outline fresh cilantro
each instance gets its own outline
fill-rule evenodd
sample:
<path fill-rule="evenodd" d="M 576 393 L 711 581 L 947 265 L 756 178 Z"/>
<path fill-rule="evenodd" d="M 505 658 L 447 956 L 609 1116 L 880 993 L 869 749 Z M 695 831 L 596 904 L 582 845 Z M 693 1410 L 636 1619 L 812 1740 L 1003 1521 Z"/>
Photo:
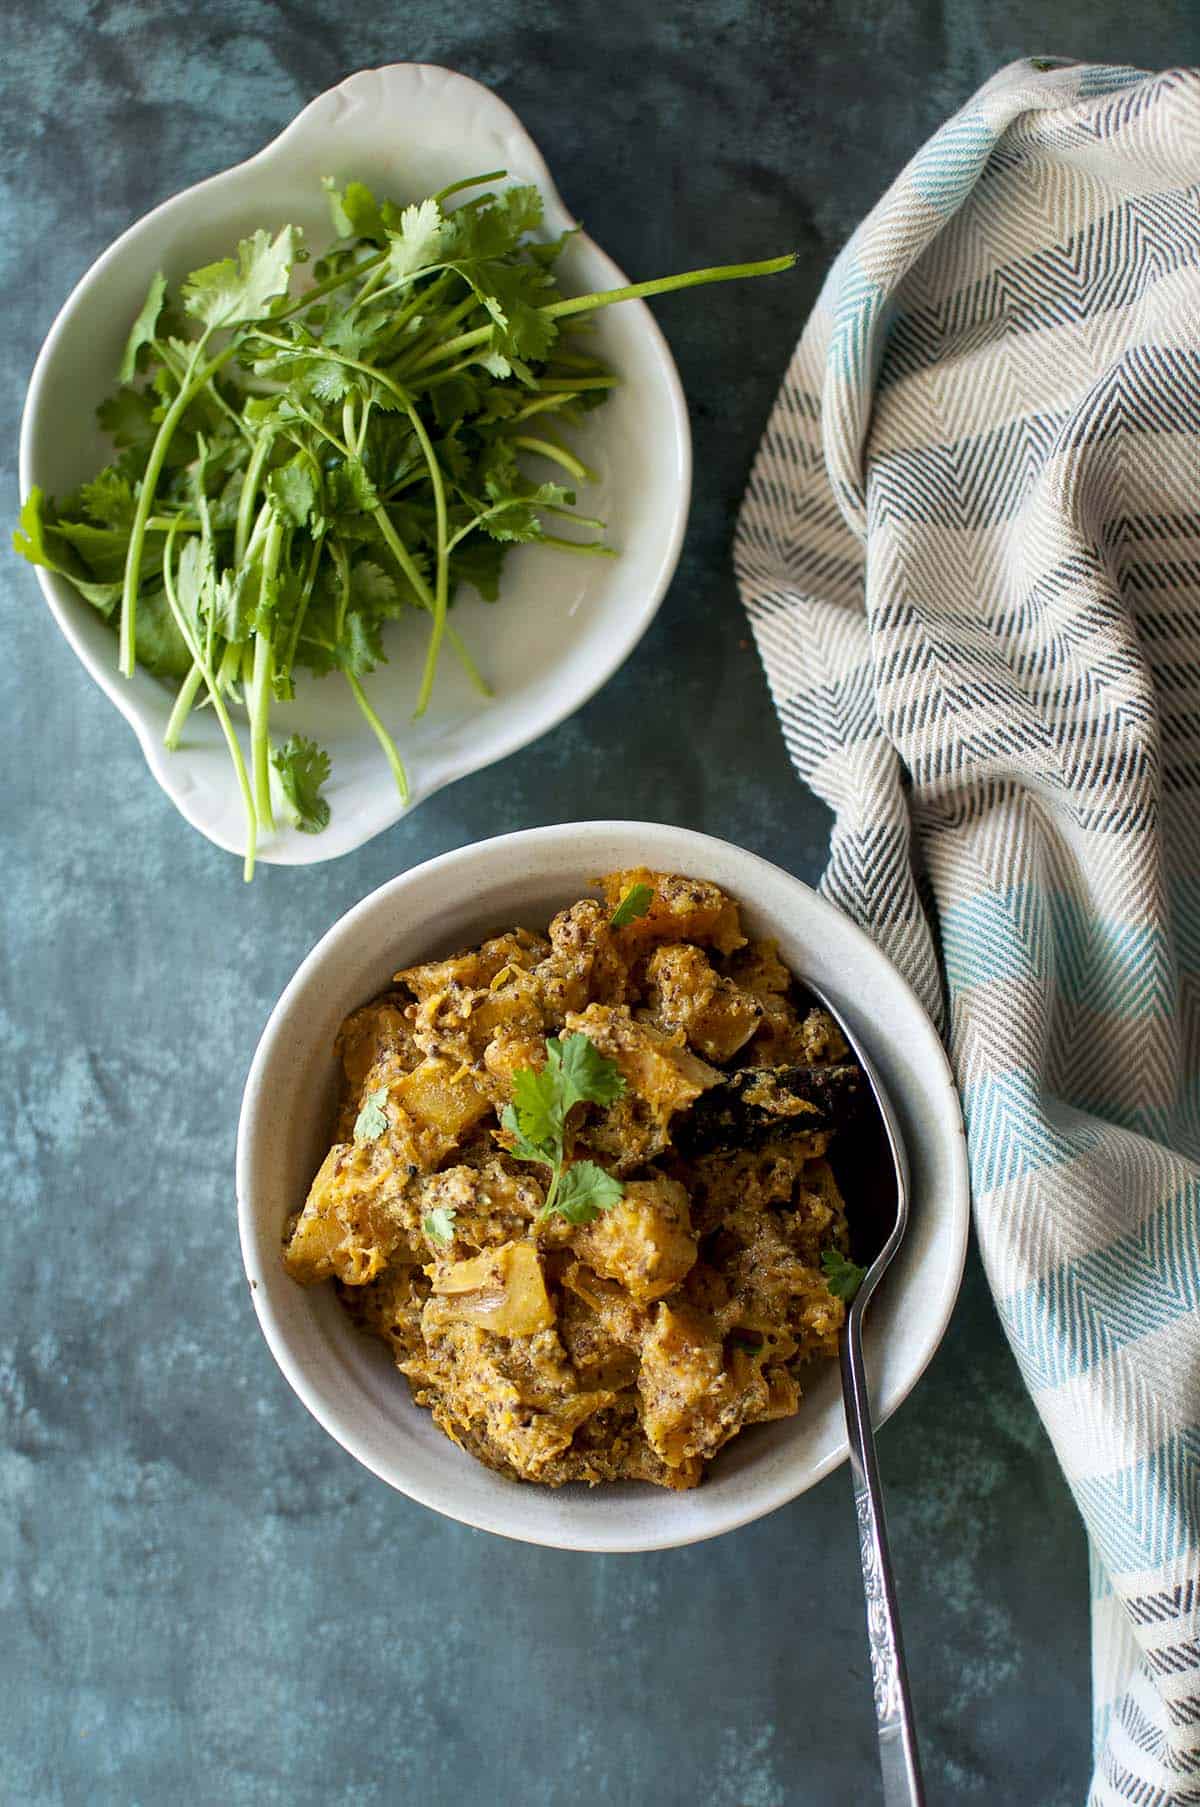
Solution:
<path fill-rule="evenodd" d="M 848 1304 L 855 1298 L 865 1276 L 866 1269 L 859 1266 L 835 1249 L 827 1249 L 822 1252 L 821 1265 L 829 1292 Z"/>
<path fill-rule="evenodd" d="M 258 833 L 274 829 L 276 809 L 301 832 L 320 832 L 331 813 L 320 793 L 329 762 L 308 740 L 272 737 L 271 706 L 296 697 L 299 672 L 345 682 L 407 802 L 409 785 L 395 740 L 363 686 L 387 655 L 387 624 L 402 615 L 424 615 L 428 633 L 422 670 L 414 678 L 415 715 L 426 711 L 446 644 L 480 693 L 491 694 L 448 617 L 463 587 L 496 602 L 509 549 L 528 542 L 578 556 L 614 556 L 602 537 L 606 524 L 575 509 L 576 487 L 595 479 L 567 442 L 571 431 L 617 384 L 580 330 L 597 310 L 627 299 L 787 268 L 792 259 L 698 271 L 571 298 L 559 292 L 555 261 L 569 235 L 546 241 L 539 191 L 491 170 L 399 206 L 355 180 L 325 182 L 336 240 L 312 263 L 296 225 L 253 231 L 229 256 L 192 271 L 177 288 L 156 272 L 128 332 L 116 387 L 97 414 L 115 449 L 103 469 L 60 505 L 35 490 L 25 498 L 14 543 L 19 554 L 59 575 L 119 631 L 118 670 L 132 678 L 136 664 L 179 685 L 163 739 L 177 747 L 193 706 L 211 707 L 225 737 L 246 818 L 246 877 L 252 876 Z M 226 704 L 237 704 L 249 722 L 250 760 L 245 760 Z M 578 1177 L 564 1195 L 588 1201 L 604 1192 Z M 574 535 L 552 531 L 560 516 L 573 523 Z"/>
<path fill-rule="evenodd" d="M 587 1035 L 576 1033 L 546 1040 L 547 1060 L 542 1069 L 521 1068 L 513 1074 L 513 1100 L 501 1113 L 501 1123 L 508 1136 L 510 1152 L 518 1159 L 545 1165 L 552 1175 L 539 1219 L 557 1214 L 578 1225 L 586 1224 L 618 1202 L 624 1191 L 622 1183 L 589 1160 L 566 1165 L 564 1147 L 568 1114 L 579 1103 L 613 1104 L 625 1092 L 625 1081 L 616 1062 L 602 1055 Z"/>
<path fill-rule="evenodd" d="M 619 1202 L 624 1192 L 623 1184 L 592 1161 L 586 1160 L 573 1163 L 564 1170 L 552 1205 L 548 1202 L 545 1211 L 552 1209 L 575 1225 L 584 1225 Z"/>
<path fill-rule="evenodd" d="M 131 382 L 137 369 L 138 355 L 142 348 L 152 343 L 166 293 L 166 278 L 160 270 L 152 279 L 146 298 L 132 326 L 124 351 L 119 369 L 119 380 L 123 385 Z"/>
<path fill-rule="evenodd" d="M 92 521 L 108 527 L 127 528 L 132 521 L 135 509 L 135 499 L 132 485 L 128 475 L 113 465 L 101 471 L 96 478 L 80 487 L 79 498 L 83 511 Z"/>
<path fill-rule="evenodd" d="M 436 200 L 431 198 L 403 210 L 396 230 L 388 234 L 387 274 L 392 283 L 406 280 L 418 271 L 439 263 L 447 247 L 450 233 Z"/>
<path fill-rule="evenodd" d="M 645 884 L 636 884 L 629 889 L 621 899 L 610 917 L 609 924 L 610 928 L 621 928 L 647 914 L 653 902 L 655 894 L 653 887 Z"/>
<path fill-rule="evenodd" d="M 319 468 L 315 468 L 312 460 L 300 453 L 294 458 L 269 473 L 264 485 L 267 496 L 287 524 L 294 528 L 305 528 L 319 523 Z"/>
<path fill-rule="evenodd" d="M 386 1132 L 389 1122 L 386 1106 L 388 1099 L 387 1087 L 383 1087 L 368 1093 L 356 1119 L 353 1132 L 355 1143 L 376 1140 Z"/>
<path fill-rule="evenodd" d="M 321 182 L 329 197 L 331 214 L 334 230 L 342 238 L 367 238 L 381 244 L 386 241 L 386 230 L 381 213 L 371 192 L 361 182 L 351 181 L 340 191 L 332 178 L 327 177 Z"/>
<path fill-rule="evenodd" d="M 329 755 L 311 740 L 298 735 L 293 735 L 272 754 L 272 764 L 279 777 L 281 787 L 297 828 L 303 833 L 318 833 L 326 827 L 330 818 L 330 804 L 319 792 L 331 773 Z"/>
<path fill-rule="evenodd" d="M 236 258 L 227 258 L 194 271 L 183 284 L 183 302 L 186 312 L 211 329 L 256 320 L 270 313 L 273 307 L 287 292 L 293 269 L 301 254 L 302 240 L 297 228 L 291 225 L 283 227 L 273 239 L 263 228 L 239 243 Z"/>
<path fill-rule="evenodd" d="M 456 1208 L 452 1206 L 435 1206 L 423 1217 L 423 1227 L 427 1235 L 436 1242 L 447 1244 L 453 1241 L 455 1230 Z"/>

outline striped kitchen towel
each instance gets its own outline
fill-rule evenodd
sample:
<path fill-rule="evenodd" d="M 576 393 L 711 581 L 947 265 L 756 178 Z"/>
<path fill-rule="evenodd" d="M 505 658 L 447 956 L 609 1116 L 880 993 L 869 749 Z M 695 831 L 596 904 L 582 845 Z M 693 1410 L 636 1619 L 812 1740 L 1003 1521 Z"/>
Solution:
<path fill-rule="evenodd" d="M 1171 1807 L 1200 1802 L 1200 302 L 1200 71 L 1145 72 L 1032 60 L 1002 70 L 919 152 L 839 256 L 794 356 L 753 471 L 735 548 L 739 579 L 793 762 L 837 815 L 824 888 L 889 950 L 945 1026 L 965 1107 L 978 1238 L 1002 1320 L 1086 1523 L 1092 1554 L 1096 1757 L 1091 1803 Z"/>

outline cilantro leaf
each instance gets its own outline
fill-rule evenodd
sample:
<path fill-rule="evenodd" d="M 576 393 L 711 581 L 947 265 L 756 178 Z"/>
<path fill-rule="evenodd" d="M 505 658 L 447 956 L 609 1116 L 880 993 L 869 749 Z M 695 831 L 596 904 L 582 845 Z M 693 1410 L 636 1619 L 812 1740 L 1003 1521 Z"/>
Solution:
<path fill-rule="evenodd" d="M 331 812 L 329 803 L 319 792 L 331 773 L 329 755 L 311 740 L 298 735 L 293 735 L 272 754 L 272 764 L 279 777 L 281 788 L 297 828 L 303 833 L 318 833 L 328 825 Z M 356 1126 L 356 1139 L 360 1139 Z"/>
<path fill-rule="evenodd" d="M 447 246 L 449 233 L 436 199 L 429 198 L 416 205 L 406 207 L 400 215 L 398 229 L 389 233 L 387 270 L 389 281 L 402 281 L 421 270 L 439 262 Z"/>
<path fill-rule="evenodd" d="M 367 1094 L 356 1120 L 353 1133 L 355 1142 L 360 1143 L 365 1141 L 376 1140 L 386 1132 L 389 1122 L 386 1107 L 389 1095 L 386 1087 L 382 1087 Z"/>
<path fill-rule="evenodd" d="M 829 1292 L 847 1304 L 853 1300 L 860 1288 L 866 1272 L 865 1268 L 859 1266 L 835 1249 L 827 1249 L 822 1252 L 821 1261 L 822 1269 Z"/>
<path fill-rule="evenodd" d="M 281 517 L 292 526 L 302 528 L 311 524 L 316 525 L 319 517 L 319 491 L 311 460 L 299 452 L 294 458 L 269 473 L 265 483 L 266 492 Z"/>
<path fill-rule="evenodd" d="M 547 1072 L 552 1072 L 562 1101 L 563 1119 L 576 1102 L 592 1102 L 608 1106 L 620 1098 L 627 1085 L 616 1062 L 602 1055 L 586 1034 L 574 1033 L 561 1038 L 552 1038 L 547 1041 Z"/>
<path fill-rule="evenodd" d="M 622 1183 L 589 1160 L 566 1165 L 564 1143 L 567 1115 L 581 1101 L 609 1105 L 622 1095 L 626 1083 L 615 1062 L 602 1055 L 586 1035 L 574 1032 L 562 1038 L 548 1038 L 546 1064 L 540 1071 L 526 1067 L 513 1073 L 513 1102 L 501 1112 L 501 1125 L 510 1139 L 509 1152 L 516 1158 L 550 1167 L 551 1180 L 539 1218 L 558 1213 L 574 1224 L 584 1224 L 619 1200 L 624 1190 Z"/>
<path fill-rule="evenodd" d="M 360 181 L 352 181 L 339 190 L 333 177 L 323 177 L 322 184 L 329 198 L 333 228 L 340 238 L 367 238 L 381 245 L 385 240 L 386 230 L 380 209 L 371 191 Z"/>
<path fill-rule="evenodd" d="M 619 1202 L 624 1192 L 623 1184 L 592 1161 L 584 1160 L 570 1165 L 563 1171 L 553 1206 L 554 1211 L 575 1225 L 585 1225 Z"/>
<path fill-rule="evenodd" d="M 653 902 L 655 894 L 653 887 L 643 884 L 638 884 L 631 887 L 620 900 L 609 920 L 609 928 L 621 928 L 647 914 Z"/>
<path fill-rule="evenodd" d="M 46 519 L 47 503 L 40 488 L 34 485 L 21 509 L 18 527 L 14 530 L 12 539 L 13 549 L 30 563 L 53 571 L 71 582 L 83 597 L 108 618 L 119 603 L 121 587 L 118 582 L 93 582 L 85 578 L 74 565 L 68 548 L 62 556 L 57 555 L 47 542 L 46 535 L 56 532 L 56 524 Z"/>
<path fill-rule="evenodd" d="M 423 1229 L 430 1238 L 439 1243 L 448 1244 L 453 1241 L 455 1230 L 456 1208 L 452 1206 L 435 1206 L 423 1217 Z"/>
<path fill-rule="evenodd" d="M 194 271 L 183 285 L 183 300 L 186 311 L 208 328 L 226 327 L 258 319 L 269 313 L 272 305 L 287 293 L 292 271 L 302 252 L 302 237 L 296 226 L 284 226 L 273 238 L 261 227 L 248 239 L 240 240 L 236 258 L 227 258 Z"/>
<path fill-rule="evenodd" d="M 566 1110 L 562 1100 L 559 1084 L 549 1051 L 555 1044 L 547 1042 L 548 1056 L 546 1065 L 540 1070 L 526 1068 L 516 1071 L 513 1076 L 513 1107 L 521 1136 L 536 1148 L 545 1149 L 552 1147 L 562 1136 Z"/>
<path fill-rule="evenodd" d="M 129 383 L 136 373 L 139 352 L 153 340 L 166 292 L 166 278 L 160 270 L 152 279 L 145 299 L 131 329 L 122 357 L 118 374 L 121 384 Z"/>
<path fill-rule="evenodd" d="M 544 1164 L 554 1168 L 556 1159 L 552 1143 L 543 1144 L 532 1141 L 523 1129 L 516 1108 L 510 1104 L 503 1109 L 500 1115 L 501 1125 L 511 1139 L 511 1152 L 518 1159 Z"/>
<path fill-rule="evenodd" d="M 158 428 L 155 419 L 155 400 L 151 393 L 129 386 L 123 386 L 97 408 L 97 420 L 102 430 L 109 434 L 118 448 L 149 448 L 155 440 Z"/>
<path fill-rule="evenodd" d="M 132 522 L 136 505 L 132 484 L 126 474 L 113 465 L 100 472 L 95 479 L 80 488 L 79 499 L 84 512 L 94 521 L 104 526 L 127 528 Z"/>
<path fill-rule="evenodd" d="M 369 558 L 361 558 L 350 569 L 350 594 L 353 607 L 361 613 L 381 620 L 398 617 L 415 597 L 410 593 L 406 594 L 395 577 Z"/>

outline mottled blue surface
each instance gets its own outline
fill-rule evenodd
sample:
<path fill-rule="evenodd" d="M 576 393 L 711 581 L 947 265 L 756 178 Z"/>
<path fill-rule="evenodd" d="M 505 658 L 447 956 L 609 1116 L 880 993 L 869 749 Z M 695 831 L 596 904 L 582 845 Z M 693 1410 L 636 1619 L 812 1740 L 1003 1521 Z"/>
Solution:
<path fill-rule="evenodd" d="M 169 193 L 257 149 L 312 95 L 358 66 L 403 59 L 444 61 L 495 85 L 525 119 L 587 226 L 634 276 L 799 246 L 802 272 L 791 282 L 712 292 L 661 306 L 692 404 L 698 483 L 684 561 L 658 621 L 628 666 L 575 718 L 527 751 L 441 795 L 367 848 L 324 869 L 264 871 L 247 894 L 237 865 L 187 829 L 147 776 L 132 736 L 58 638 L 27 568 L 0 565 L 6 646 L 2 1017 L 7 1099 L 0 1226 L 0 1665 L 0 1800 L 16 1803 L 494 1803 L 531 1807 L 597 1802 L 734 1807 L 871 1802 L 878 1794 L 850 1498 L 844 1472 L 767 1521 L 695 1549 L 637 1558 L 586 1558 L 503 1544 L 414 1507 L 357 1468 L 308 1417 L 273 1366 L 250 1310 L 235 1239 L 232 1158 L 240 1084 L 267 1011 L 303 953 L 350 902 L 410 863 L 504 828 L 605 812 L 672 820 L 739 840 L 811 880 L 823 864 L 828 819 L 792 777 L 736 602 L 728 555 L 735 505 L 781 371 L 828 260 L 897 167 L 988 72 L 1018 53 L 1043 51 L 1154 64 L 1198 58 L 1200 26 L 1183 6 L 910 0 L 575 6 L 527 0 L 368 5 L 358 0 L 19 5 L 8 4 L 0 85 L 6 500 L 15 507 L 15 425 L 35 349 L 74 279 L 126 223 Z M 973 1259 L 955 1320 L 929 1375 L 880 1440 L 931 1799 L 1059 1807 L 1082 1802 L 1089 1764 L 1085 1549 L 1073 1508 L 1023 1390 Z"/>

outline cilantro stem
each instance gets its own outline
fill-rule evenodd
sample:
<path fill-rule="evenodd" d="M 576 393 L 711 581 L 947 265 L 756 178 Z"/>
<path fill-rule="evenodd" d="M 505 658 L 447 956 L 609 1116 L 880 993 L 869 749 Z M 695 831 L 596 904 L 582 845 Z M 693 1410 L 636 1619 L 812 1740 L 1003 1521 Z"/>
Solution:
<path fill-rule="evenodd" d="M 268 728 L 272 678 L 274 670 L 274 646 L 266 617 L 272 588 L 275 583 L 283 537 L 283 521 L 272 511 L 264 545 L 258 621 L 256 625 L 251 683 L 248 705 L 251 727 L 251 742 L 255 803 L 260 827 L 266 832 L 273 832 L 275 826 L 270 790 L 270 745 Z"/>
<path fill-rule="evenodd" d="M 164 551 L 164 588 L 169 607 L 178 628 L 197 666 L 202 669 L 207 689 L 229 750 L 242 798 L 247 824 L 247 836 L 244 860 L 244 881 L 248 883 L 253 877 L 256 855 L 257 825 L 254 801 L 239 741 L 211 667 L 194 636 L 176 596 L 172 569 L 174 534 L 170 534 Z"/>
<path fill-rule="evenodd" d="M 555 345 L 550 355 L 549 361 L 551 366 L 560 366 L 567 369 L 603 374 L 599 361 L 593 357 L 570 353 Z"/>
<path fill-rule="evenodd" d="M 534 436 L 520 435 L 513 437 L 511 444 L 555 462 L 580 482 L 598 482 L 598 474 L 582 463 L 579 459 L 555 442 Z"/>
<path fill-rule="evenodd" d="M 428 469 L 434 499 L 436 542 L 435 584 L 432 602 L 432 624 L 414 719 L 423 715 L 429 702 L 445 627 L 448 601 L 447 508 L 441 470 L 424 424 L 410 395 L 387 374 L 374 366 L 323 348 L 312 348 L 311 355 L 355 370 L 379 383 L 395 397 L 412 425 Z M 295 350 L 288 342 L 256 329 L 254 337 L 285 351 Z M 394 554 L 402 544 L 389 523 L 383 533 Z M 405 551 L 401 568 L 415 567 Z M 373 512 L 382 523 L 387 518 L 378 506 Z"/>
<path fill-rule="evenodd" d="M 480 694 L 486 698 L 491 698 L 494 694 L 493 688 L 482 675 L 456 628 L 448 621 L 445 630 L 447 644 L 451 646 L 469 680 Z"/>
<path fill-rule="evenodd" d="M 442 272 L 427 287 L 415 289 L 407 303 L 395 312 L 381 333 L 378 342 L 381 346 L 395 339 L 415 315 L 429 308 L 449 281 L 451 272 Z M 417 335 L 418 342 L 425 336 L 423 331 Z"/>
<path fill-rule="evenodd" d="M 574 390 L 563 393 L 556 393 L 540 395 L 511 416 L 512 423 L 516 424 L 541 412 L 555 412 L 568 405 L 574 396 Z M 434 378 L 433 383 L 440 379 Z"/>
<path fill-rule="evenodd" d="M 455 181 L 437 192 L 432 198 L 440 208 L 446 200 L 453 195 L 471 187 L 476 187 L 488 182 L 503 179 L 508 173 L 506 169 L 501 168 Z"/>
<path fill-rule="evenodd" d="M 233 558 L 235 566 L 240 568 L 245 558 L 255 507 L 255 503 L 264 467 L 273 447 L 273 434 L 268 428 L 258 438 L 243 477 L 236 520 Z"/>
<path fill-rule="evenodd" d="M 197 692 L 204 679 L 204 673 L 200 663 L 193 663 L 192 667 L 180 688 L 163 737 L 163 744 L 170 751 L 177 750 L 183 726 L 193 706 Z"/>
<path fill-rule="evenodd" d="M 416 594 L 421 607 L 431 614 L 434 610 L 434 596 L 415 562 L 402 541 L 381 503 L 372 513 L 388 546 L 401 570 Z M 447 621 L 445 636 L 473 687 L 484 697 L 491 697 L 494 693 L 492 687 L 482 675 L 457 631 Z"/>
<path fill-rule="evenodd" d="M 324 534 L 318 534 L 313 543 L 303 581 L 301 593 L 287 637 L 284 656 L 278 668 L 289 677 L 293 667 L 299 642 L 301 631 L 311 598 L 324 541 Z"/>
<path fill-rule="evenodd" d="M 796 260 L 795 253 L 782 257 L 758 262 L 702 268 L 644 282 L 547 304 L 536 310 L 549 319 L 560 319 L 630 300 L 642 299 L 712 283 L 780 273 L 792 267 Z M 415 373 L 449 356 L 457 357 L 462 351 L 487 344 L 495 328 L 490 324 L 446 340 L 439 348 L 419 359 L 413 368 Z"/>
<path fill-rule="evenodd" d="M 537 379 L 536 386 L 539 391 L 546 394 L 565 391 L 576 392 L 606 390 L 619 386 L 621 380 L 615 376 L 581 376 L 572 378 L 556 378 L 542 377 Z"/>
<path fill-rule="evenodd" d="M 429 469 L 435 505 L 436 557 L 433 619 L 414 719 L 419 719 L 424 713 L 430 700 L 441 644 L 445 629 L 448 598 L 447 510 L 445 492 L 440 467 L 417 409 L 412 402 L 407 401 L 407 411 Z"/>
<path fill-rule="evenodd" d="M 537 1222 L 543 1221 L 552 1214 L 557 1197 L 563 1170 L 563 1161 L 562 1152 L 560 1147 L 557 1160 L 552 1172 L 552 1178 L 541 1209 L 537 1215 Z"/>
<path fill-rule="evenodd" d="M 136 663 L 136 611 L 145 536 L 157 486 L 170 442 L 188 406 L 211 376 L 227 362 L 236 348 L 236 342 L 226 347 L 197 372 L 196 367 L 208 337 L 207 330 L 197 342 L 189 368 L 190 376 L 178 393 L 159 426 L 142 479 L 126 554 L 119 631 L 119 671 L 127 678 L 132 678 Z"/>
<path fill-rule="evenodd" d="M 255 635 L 254 658 L 250 692 L 247 700 L 251 726 L 251 742 L 255 804 L 259 823 L 264 832 L 273 832 L 275 826 L 270 791 L 269 707 L 273 669 L 273 647 L 269 636 L 261 627 Z"/>
<path fill-rule="evenodd" d="M 217 670 L 217 685 L 223 691 L 232 691 L 239 679 L 242 655 L 242 648 L 238 643 L 230 642 L 226 646 L 220 665 Z"/>
<path fill-rule="evenodd" d="M 420 599 L 423 606 L 432 614 L 434 607 L 434 597 L 413 558 L 399 536 L 381 502 L 371 513 L 398 565 Z"/>
<path fill-rule="evenodd" d="M 205 386 L 209 395 L 220 411 L 224 413 L 238 432 L 251 443 L 255 436 L 243 419 L 221 394 L 214 380 L 210 378 Z M 154 353 L 178 381 L 186 369 L 185 365 L 177 363 L 172 356 L 170 349 L 161 339 L 156 337 L 150 342 Z"/>
<path fill-rule="evenodd" d="M 536 507 L 540 513 L 550 513 L 566 517 L 579 526 L 591 528 L 598 532 L 606 531 L 608 523 L 601 518 L 584 516 L 574 507 L 559 503 L 538 501 Z"/>
<path fill-rule="evenodd" d="M 407 807 L 410 795 L 406 771 L 394 742 L 368 700 L 359 678 L 352 671 L 344 670 L 344 675 L 363 715 L 383 750 L 396 782 L 402 804 Z"/>
<path fill-rule="evenodd" d="M 330 430 L 305 410 L 299 402 L 293 400 L 291 404 L 299 418 L 305 421 L 314 432 L 333 446 L 348 460 L 354 455 L 351 449 L 346 445 Z"/>
<path fill-rule="evenodd" d="M 272 324 L 282 322 L 305 310 L 316 301 L 362 277 L 371 274 L 387 262 L 389 253 L 384 251 L 374 258 L 366 260 L 352 270 L 343 270 L 306 290 L 288 306 L 271 315 Z"/>
<path fill-rule="evenodd" d="M 643 299 L 713 283 L 765 276 L 783 272 L 793 267 L 796 261 L 796 253 L 790 253 L 781 257 L 745 263 L 706 267 L 579 297 L 566 298 L 546 305 L 539 310 L 549 318 L 558 319 L 635 299 Z"/>
<path fill-rule="evenodd" d="M 580 542 L 553 535 L 543 534 L 536 543 L 581 556 L 616 558 L 618 555 L 615 549 L 600 541 L 592 541 Z"/>

